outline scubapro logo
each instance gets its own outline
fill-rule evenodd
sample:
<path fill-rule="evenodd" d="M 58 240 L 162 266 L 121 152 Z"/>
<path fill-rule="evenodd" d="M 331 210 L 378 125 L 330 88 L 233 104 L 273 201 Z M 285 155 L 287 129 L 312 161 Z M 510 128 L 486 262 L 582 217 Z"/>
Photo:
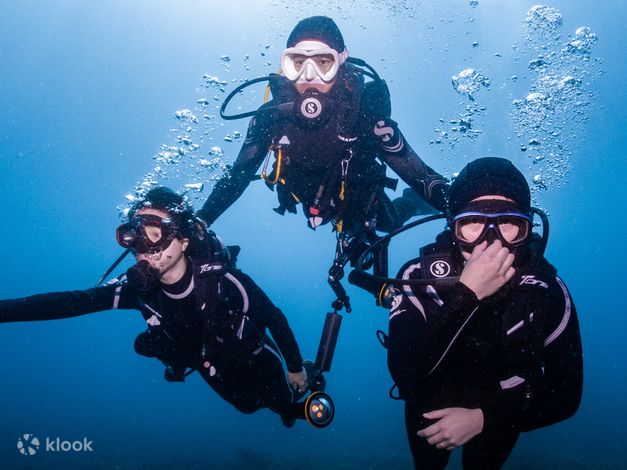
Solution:
<path fill-rule="evenodd" d="M 379 137 L 380 137 L 382 141 L 386 143 L 390 141 L 394 135 L 394 130 L 390 125 L 386 125 L 385 121 L 381 120 L 376 123 L 374 130 L 374 134 Z"/>
<path fill-rule="evenodd" d="M 17 445 L 18 451 L 23 455 L 31 456 L 35 454 L 39 449 L 40 443 L 39 439 L 31 434 L 28 433 L 18 438 Z"/>
<path fill-rule="evenodd" d="M 301 108 L 301 112 L 305 117 L 313 119 L 319 116 L 321 112 L 321 104 L 319 100 L 312 97 L 310 97 L 302 101 Z"/>
<path fill-rule="evenodd" d="M 447 276 L 451 271 L 450 265 L 445 261 L 439 260 L 434 262 L 430 266 L 430 271 L 433 276 L 438 278 Z"/>

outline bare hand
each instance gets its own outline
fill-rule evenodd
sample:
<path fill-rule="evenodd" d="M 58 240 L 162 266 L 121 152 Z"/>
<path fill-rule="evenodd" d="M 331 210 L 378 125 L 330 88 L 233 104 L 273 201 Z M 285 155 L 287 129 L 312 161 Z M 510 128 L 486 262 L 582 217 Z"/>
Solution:
<path fill-rule="evenodd" d="M 516 272 L 512 266 L 514 260 L 514 256 L 507 248 L 503 247 L 500 240 L 495 240 L 491 245 L 487 246 L 487 242 L 483 242 L 475 247 L 466 264 L 463 270 L 459 280 L 461 282 L 473 291 L 479 300 L 481 300 L 493 294 L 510 280 Z"/>
<path fill-rule="evenodd" d="M 288 371 L 288 381 L 292 387 L 294 389 L 301 393 L 305 392 L 308 386 L 307 374 L 304 367 L 301 372 L 293 373 Z"/>
<path fill-rule="evenodd" d="M 470 409 L 458 407 L 453 407 L 424 413 L 423 416 L 428 419 L 438 419 L 437 422 L 417 432 L 418 436 L 426 438 L 428 443 L 435 446 L 440 449 L 452 450 L 463 445 L 474 437 L 482 432 L 484 421 L 483 413 L 481 409 Z"/>

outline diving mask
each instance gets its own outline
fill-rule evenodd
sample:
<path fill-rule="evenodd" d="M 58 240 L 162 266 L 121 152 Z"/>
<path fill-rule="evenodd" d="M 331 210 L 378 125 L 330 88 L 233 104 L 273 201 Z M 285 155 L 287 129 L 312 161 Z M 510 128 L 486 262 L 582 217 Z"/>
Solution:
<path fill-rule="evenodd" d="M 451 218 L 451 228 L 457 243 L 470 250 L 485 241 L 491 243 L 498 238 L 505 247 L 512 249 L 523 244 L 528 240 L 531 233 L 532 217 L 520 211 L 516 205 L 509 201 L 493 200 L 472 201 L 463 211 Z"/>
<path fill-rule="evenodd" d="M 346 60 L 348 56 L 348 52 L 346 49 L 340 53 L 319 41 L 300 41 L 295 47 L 287 48 L 283 53 L 281 57 L 281 67 L 284 74 L 288 80 L 300 83 L 330 83 L 335 79 L 340 67 Z"/>
<path fill-rule="evenodd" d="M 152 254 L 161 252 L 167 248 L 176 236 L 178 228 L 170 218 L 164 218 L 150 214 L 141 214 L 133 217 L 126 223 L 119 226 L 116 231 L 116 238 L 119 244 L 125 248 L 131 248 L 138 253 L 148 253 Z"/>

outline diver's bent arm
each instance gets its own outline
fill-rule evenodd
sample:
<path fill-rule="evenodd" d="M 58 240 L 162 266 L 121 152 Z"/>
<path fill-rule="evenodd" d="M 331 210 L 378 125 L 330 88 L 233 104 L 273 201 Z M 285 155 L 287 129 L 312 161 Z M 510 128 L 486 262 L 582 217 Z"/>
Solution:
<path fill-rule="evenodd" d="M 292 330 L 289 325 L 286 317 L 279 308 L 276 307 L 260 287 L 258 287 L 250 277 L 243 273 L 238 272 L 237 277 L 243 284 L 249 296 L 250 307 L 250 313 L 258 322 L 269 330 L 279 349 L 285 360 L 288 371 L 295 373 L 302 371 L 302 358 L 299 347 L 297 343 Z"/>
<path fill-rule="evenodd" d="M 110 285 L 83 290 L 40 294 L 22 298 L 5 300 L 0 301 L 0 323 L 9 322 L 33 321 L 63 319 L 116 308 L 134 308 L 126 301 L 120 306 L 120 286 Z"/>
<path fill-rule="evenodd" d="M 420 196 L 430 205 L 439 211 L 444 210 L 447 187 L 447 179 L 428 166 L 417 154 L 406 140 L 395 122 L 391 120 L 378 121 L 373 132 L 379 141 L 380 151 L 379 156 L 388 166 Z"/>

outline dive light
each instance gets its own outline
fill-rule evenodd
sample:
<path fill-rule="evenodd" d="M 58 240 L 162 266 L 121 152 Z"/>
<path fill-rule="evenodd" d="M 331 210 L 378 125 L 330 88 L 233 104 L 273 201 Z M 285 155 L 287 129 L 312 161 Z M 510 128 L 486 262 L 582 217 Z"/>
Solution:
<path fill-rule="evenodd" d="M 323 428 L 331 424 L 334 417 L 335 409 L 334 403 L 330 396 L 324 392 L 320 391 L 315 391 L 309 395 L 305 403 L 305 416 L 309 424 L 317 428 Z"/>

